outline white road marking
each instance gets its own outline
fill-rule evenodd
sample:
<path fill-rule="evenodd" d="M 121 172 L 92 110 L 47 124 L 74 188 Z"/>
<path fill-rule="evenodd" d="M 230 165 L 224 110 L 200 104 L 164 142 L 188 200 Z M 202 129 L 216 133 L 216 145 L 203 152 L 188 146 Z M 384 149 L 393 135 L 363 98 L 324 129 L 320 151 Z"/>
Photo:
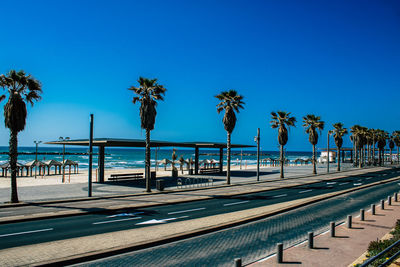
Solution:
<path fill-rule="evenodd" d="M 355 183 L 352 185 L 357 186 L 362 185 L 362 183 Z"/>
<path fill-rule="evenodd" d="M 140 219 L 143 217 L 132 217 L 134 218 L 129 218 L 116 220 L 104 221 L 92 223 L 95 225 L 100 224 L 111 223 L 125 221 Z"/>
<path fill-rule="evenodd" d="M 22 232 L 14 233 L 0 235 L 0 237 L 14 236 L 17 235 L 27 234 L 40 232 L 49 231 L 53 230 L 53 228 L 49 228 L 45 229 L 35 230 Z"/>
<path fill-rule="evenodd" d="M 287 194 L 283 194 L 274 196 L 272 197 L 277 198 L 287 196 Z"/>
<path fill-rule="evenodd" d="M 344 185 L 350 183 L 348 182 L 343 182 L 345 183 L 341 183 L 338 185 Z"/>
<path fill-rule="evenodd" d="M 107 218 L 122 217 L 131 216 L 135 216 L 139 214 L 143 214 L 145 212 L 136 212 L 134 213 L 124 213 L 118 214 L 107 216 Z"/>
<path fill-rule="evenodd" d="M 312 189 L 307 190 L 301 191 L 298 193 L 302 194 L 300 193 L 304 193 L 312 191 Z"/>
<path fill-rule="evenodd" d="M 365 179 L 367 180 L 372 179 L 372 177 L 368 177 L 368 178 Z"/>
<path fill-rule="evenodd" d="M 224 204 L 223 206 L 228 206 L 242 204 L 249 202 L 249 200 L 245 201 L 243 201 L 231 203 Z"/>
<path fill-rule="evenodd" d="M 336 184 L 338 182 L 327 182 L 328 185 L 332 184 Z"/>
<path fill-rule="evenodd" d="M 180 217 L 175 218 L 159 219 L 154 219 L 146 221 L 139 223 L 135 224 L 138 225 L 153 224 L 157 224 L 166 223 L 168 221 L 175 220 L 183 218 L 186 218 L 190 216 L 182 216 Z"/>
<path fill-rule="evenodd" d="M 203 210 L 207 208 L 201 207 L 203 208 L 198 208 L 186 210 L 181 211 L 169 212 L 168 215 L 183 213 L 187 212 L 196 211 Z"/>

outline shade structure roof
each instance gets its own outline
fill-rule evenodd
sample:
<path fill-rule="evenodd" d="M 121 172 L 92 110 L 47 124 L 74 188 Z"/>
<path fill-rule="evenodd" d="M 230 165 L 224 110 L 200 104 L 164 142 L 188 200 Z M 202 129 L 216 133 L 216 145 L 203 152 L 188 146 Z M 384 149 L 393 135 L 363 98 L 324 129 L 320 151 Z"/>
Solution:
<path fill-rule="evenodd" d="M 150 145 L 152 147 L 189 147 L 193 148 L 197 147 L 202 148 L 225 148 L 227 143 L 203 142 L 177 142 L 163 141 L 151 140 Z M 93 146 L 116 147 L 145 147 L 145 141 L 141 139 L 125 139 L 103 138 L 93 138 Z M 76 140 L 54 141 L 47 142 L 44 144 L 68 145 L 85 146 L 89 146 L 89 139 L 74 139 Z M 231 148 L 246 148 L 255 147 L 254 145 L 231 144 Z"/>

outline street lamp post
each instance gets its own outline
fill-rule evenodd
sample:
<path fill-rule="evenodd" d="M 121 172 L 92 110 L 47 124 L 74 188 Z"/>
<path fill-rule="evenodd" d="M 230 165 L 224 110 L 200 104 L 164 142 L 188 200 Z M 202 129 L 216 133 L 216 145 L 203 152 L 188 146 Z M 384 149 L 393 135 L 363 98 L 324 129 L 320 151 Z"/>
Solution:
<path fill-rule="evenodd" d="M 259 181 L 259 171 L 260 155 L 260 128 L 258 128 L 257 131 L 257 136 L 255 136 L 254 140 L 257 144 L 257 181 Z"/>
<path fill-rule="evenodd" d="M 62 175 L 62 183 L 66 182 L 65 181 L 65 143 L 63 145 L 63 155 L 62 166 L 63 170 Z M 66 138 L 60 137 L 59 136 L 59 141 L 60 141 L 64 142 L 70 139 L 69 137 L 64 137 Z"/>
<path fill-rule="evenodd" d="M 35 180 L 37 177 L 37 161 L 38 149 L 38 145 L 43 141 L 37 141 L 35 140 L 34 142 L 36 147 L 35 160 Z"/>
<path fill-rule="evenodd" d="M 332 133 L 332 131 L 330 130 L 328 131 L 327 140 L 327 173 L 329 173 L 330 155 L 330 149 L 329 144 L 330 136 Z"/>

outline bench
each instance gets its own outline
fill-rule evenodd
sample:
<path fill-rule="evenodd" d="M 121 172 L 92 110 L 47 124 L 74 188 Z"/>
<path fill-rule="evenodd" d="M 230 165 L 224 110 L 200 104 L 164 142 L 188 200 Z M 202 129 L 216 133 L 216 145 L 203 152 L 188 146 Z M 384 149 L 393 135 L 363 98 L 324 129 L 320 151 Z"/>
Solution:
<path fill-rule="evenodd" d="M 218 168 L 209 168 L 207 169 L 201 169 L 199 170 L 200 174 L 215 173 L 219 173 L 220 171 L 220 169 Z"/>
<path fill-rule="evenodd" d="M 109 182 L 110 181 L 124 180 L 135 179 L 139 179 L 143 178 L 143 173 L 127 173 L 125 174 L 111 174 L 109 179 L 108 177 Z"/>

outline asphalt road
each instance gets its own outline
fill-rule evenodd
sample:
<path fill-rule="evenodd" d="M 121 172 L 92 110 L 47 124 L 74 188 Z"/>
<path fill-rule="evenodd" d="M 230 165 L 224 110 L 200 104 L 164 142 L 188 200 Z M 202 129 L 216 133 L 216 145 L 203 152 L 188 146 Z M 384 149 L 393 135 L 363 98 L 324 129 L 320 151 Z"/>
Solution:
<path fill-rule="evenodd" d="M 69 238 L 86 236 L 122 230 L 137 228 L 142 228 L 151 225 L 198 218 L 259 207 L 276 203 L 314 196 L 355 187 L 395 177 L 399 175 L 400 171 L 395 169 L 363 175 L 300 186 L 233 197 L 217 197 L 213 199 L 207 200 L 137 209 L 130 209 L 117 213 L 111 213 L 91 214 L 53 219 L 49 219 L 16 223 L 0 225 L 0 249 L 65 239 Z"/>
<path fill-rule="evenodd" d="M 242 258 L 243 264 L 248 264 L 268 256 L 275 252 L 277 243 L 283 242 L 285 247 L 293 246 L 306 239 L 308 232 L 312 231 L 317 234 L 328 230 L 328 226 L 331 221 L 339 222 L 344 221 L 347 215 L 353 214 L 355 216 L 359 214 L 360 209 L 368 209 L 371 204 L 378 203 L 394 193 L 399 192 L 400 186 L 398 180 L 349 193 L 261 220 L 254 222 L 192 238 L 170 243 L 163 245 L 80 264 L 74 266 L 162 266 L 233 266 L 234 258 Z M 302 188 L 303 192 L 312 188 Z M 379 216 L 379 208 L 377 208 L 377 216 Z M 363 182 L 356 179 L 357 183 Z M 300 190 L 294 193 L 299 194 Z"/>

